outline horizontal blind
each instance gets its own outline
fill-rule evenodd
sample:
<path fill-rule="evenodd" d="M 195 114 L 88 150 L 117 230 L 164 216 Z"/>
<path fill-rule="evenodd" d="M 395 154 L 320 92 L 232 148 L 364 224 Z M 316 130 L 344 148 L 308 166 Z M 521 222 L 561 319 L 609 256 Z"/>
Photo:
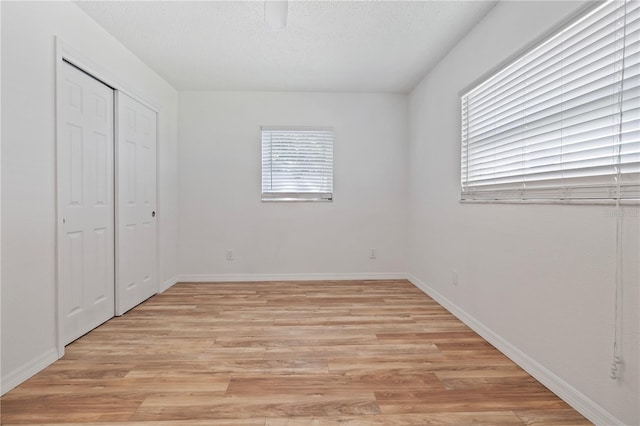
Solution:
<path fill-rule="evenodd" d="M 640 2 L 615 0 L 603 4 L 524 55 L 462 97 L 462 138 L 461 171 L 462 199 L 589 199 L 640 198 Z"/>
<path fill-rule="evenodd" d="M 331 200 L 333 196 L 333 146 L 334 134 L 332 129 L 275 129 L 262 127 L 262 199 L 299 200 Z"/>

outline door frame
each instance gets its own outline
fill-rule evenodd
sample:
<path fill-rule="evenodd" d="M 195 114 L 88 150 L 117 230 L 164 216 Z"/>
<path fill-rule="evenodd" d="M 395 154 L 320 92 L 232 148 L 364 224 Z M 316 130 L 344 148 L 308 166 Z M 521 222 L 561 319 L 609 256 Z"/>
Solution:
<path fill-rule="evenodd" d="M 118 230 L 116 226 L 117 214 L 118 181 L 117 176 L 118 169 L 117 158 L 118 137 L 117 116 L 117 92 L 122 92 L 156 112 L 156 142 L 158 147 L 159 135 L 159 109 L 131 90 L 111 73 L 108 66 L 101 66 L 63 41 L 60 37 L 54 36 L 55 49 L 54 83 L 55 163 L 54 171 L 55 191 L 55 237 L 56 241 L 55 254 L 56 343 L 58 359 L 63 357 L 65 348 L 63 328 L 64 321 L 61 267 L 61 256 L 62 214 L 59 195 L 61 192 L 58 167 L 61 156 L 62 124 L 62 99 L 61 92 L 63 85 L 63 63 L 67 62 L 106 85 L 114 90 L 114 121 L 113 156 L 114 220 L 114 299 L 114 316 L 117 311 L 118 297 L 118 290 L 117 281 L 118 277 L 117 264 L 118 254 L 117 250 Z M 159 271 L 160 263 L 157 258 L 159 251 L 159 240 L 158 236 L 159 220 L 156 224 L 156 245 L 155 249 L 156 261 L 156 287 L 158 291 L 160 275 Z M 160 209 L 158 194 L 158 151 L 156 147 L 156 212 Z"/>

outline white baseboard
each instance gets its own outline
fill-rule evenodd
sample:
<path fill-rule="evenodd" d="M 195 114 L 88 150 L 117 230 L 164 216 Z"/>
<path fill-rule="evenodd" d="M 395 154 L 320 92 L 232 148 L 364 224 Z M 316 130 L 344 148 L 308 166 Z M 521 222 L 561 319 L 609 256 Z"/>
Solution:
<path fill-rule="evenodd" d="M 2 377 L 0 387 L 0 394 L 3 395 L 25 381 L 51 364 L 57 360 L 58 360 L 58 351 L 54 348 L 53 347 L 35 359 L 28 362 L 14 371 Z"/>
<path fill-rule="evenodd" d="M 441 305 L 523 369 L 566 402 L 589 420 L 597 425 L 623 425 L 624 423 L 562 379 L 516 347 L 432 288 L 411 274 L 407 274 L 407 279 L 414 285 Z"/>
<path fill-rule="evenodd" d="M 161 293 L 165 291 L 174 285 L 178 282 L 178 276 L 175 276 L 167 280 L 159 285 L 158 293 Z"/>
<path fill-rule="evenodd" d="M 304 274 L 196 274 L 180 275 L 177 280 L 183 282 L 246 282 L 269 281 L 306 281 L 339 280 L 384 280 L 407 279 L 406 273 L 394 272 L 392 273 L 344 273 L 332 274 L 326 273 Z"/>

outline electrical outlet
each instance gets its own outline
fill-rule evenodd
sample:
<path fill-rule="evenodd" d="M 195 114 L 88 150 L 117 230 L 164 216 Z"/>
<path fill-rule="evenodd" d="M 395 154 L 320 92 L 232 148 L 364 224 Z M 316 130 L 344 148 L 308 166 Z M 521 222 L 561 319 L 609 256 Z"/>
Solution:
<path fill-rule="evenodd" d="M 372 259 L 377 259 L 377 249 L 375 248 L 370 248 L 369 253 L 369 258 Z"/>
<path fill-rule="evenodd" d="M 226 260 L 234 260 L 234 256 L 233 249 L 226 249 Z"/>
<path fill-rule="evenodd" d="M 457 286 L 459 282 L 458 273 L 458 271 L 457 270 L 453 270 L 452 273 L 452 284 L 455 286 Z"/>

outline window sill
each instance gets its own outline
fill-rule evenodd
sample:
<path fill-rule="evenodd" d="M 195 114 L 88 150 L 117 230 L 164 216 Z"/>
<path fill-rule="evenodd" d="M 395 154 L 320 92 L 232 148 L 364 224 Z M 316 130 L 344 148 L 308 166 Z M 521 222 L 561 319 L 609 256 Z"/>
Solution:
<path fill-rule="evenodd" d="M 502 200 L 498 199 L 492 200 L 474 200 L 462 199 L 458 201 L 463 204 L 538 204 L 561 205 L 616 205 L 616 199 L 506 199 Z M 618 204 L 625 206 L 640 206 L 640 199 L 621 199 Z"/>
<path fill-rule="evenodd" d="M 284 202 L 286 203 L 291 202 L 312 202 L 327 203 L 333 202 L 333 199 L 319 199 L 299 198 L 262 198 L 261 201 L 267 203 L 274 203 Z"/>

